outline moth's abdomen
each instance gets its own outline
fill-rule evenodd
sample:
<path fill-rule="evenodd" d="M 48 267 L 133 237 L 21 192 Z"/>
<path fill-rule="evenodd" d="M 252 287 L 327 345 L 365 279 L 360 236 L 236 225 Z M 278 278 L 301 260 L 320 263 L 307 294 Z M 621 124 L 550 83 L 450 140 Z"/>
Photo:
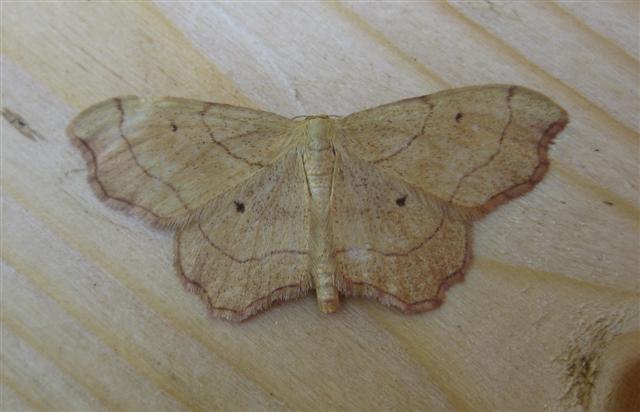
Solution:
<path fill-rule="evenodd" d="M 328 313 L 336 311 L 339 301 L 338 292 L 335 286 L 335 264 L 333 252 L 329 207 L 333 183 L 333 175 L 335 163 L 335 153 L 329 135 L 331 119 L 313 119 L 309 121 L 308 139 L 303 152 L 304 165 L 308 188 L 311 197 L 310 210 L 309 269 L 314 281 L 318 303 L 321 310 Z"/>

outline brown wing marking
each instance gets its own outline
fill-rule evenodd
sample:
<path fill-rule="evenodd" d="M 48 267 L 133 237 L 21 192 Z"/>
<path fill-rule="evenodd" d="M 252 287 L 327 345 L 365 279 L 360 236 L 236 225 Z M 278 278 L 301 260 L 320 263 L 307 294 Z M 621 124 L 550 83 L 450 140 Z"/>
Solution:
<path fill-rule="evenodd" d="M 235 153 L 221 141 L 217 140 L 212 131 L 210 125 L 206 122 L 205 117 L 210 108 L 214 106 L 212 103 L 205 103 L 205 107 L 203 109 L 200 113 L 201 118 L 202 122 L 205 127 L 212 142 L 217 145 L 224 150 L 226 154 L 235 159 L 243 162 L 250 166 L 264 167 L 266 165 L 264 163 L 257 161 L 258 162 L 251 161 Z M 237 138 L 243 136 L 248 136 L 257 132 L 253 131 L 246 134 L 234 136 L 231 138 Z"/>
<path fill-rule="evenodd" d="M 182 265 L 181 254 L 180 250 L 182 229 L 178 229 L 175 236 L 174 249 L 174 266 L 180 280 L 188 291 L 197 295 L 204 301 L 211 316 L 224 318 L 235 321 L 241 321 L 274 305 L 274 304 L 305 295 L 309 288 L 305 285 L 297 283 L 281 286 L 262 296 L 252 301 L 241 309 L 236 309 L 220 306 L 215 306 L 205 288 L 198 282 L 189 278 L 186 274 Z M 230 255 L 229 258 L 233 259 Z"/>
<path fill-rule="evenodd" d="M 234 255 L 225 250 L 220 246 L 214 243 L 211 239 L 206 233 L 202 227 L 200 219 L 197 223 L 200 234 L 208 244 L 219 252 L 226 257 L 232 260 L 237 263 L 241 263 L 254 262 L 260 261 L 272 256 L 280 254 L 288 254 L 307 255 L 308 252 L 300 250 L 286 249 L 274 250 L 268 253 L 261 256 L 253 256 L 243 259 L 235 257 Z"/>
<path fill-rule="evenodd" d="M 98 198 L 112 208 L 124 211 L 135 210 L 146 220 L 152 223 L 156 223 L 165 218 L 146 207 L 137 204 L 127 199 L 115 196 L 109 194 L 99 178 L 99 172 L 97 159 L 94 151 L 88 143 L 69 131 L 71 143 L 79 149 L 85 161 L 89 167 L 88 181 Z"/>
<path fill-rule="evenodd" d="M 434 107 L 432 103 L 428 102 L 428 96 L 424 96 L 424 100 L 427 104 L 430 110 L 423 120 L 422 126 L 419 132 L 414 134 L 406 143 L 394 152 L 389 155 L 370 161 L 371 163 L 376 164 L 390 159 L 394 157 L 408 149 L 414 142 L 417 138 L 425 134 L 425 129 L 429 120 L 433 113 Z"/>
<path fill-rule="evenodd" d="M 122 104 L 122 99 L 118 98 L 115 98 L 116 106 L 120 116 L 118 125 L 119 133 L 119 137 L 124 141 L 131 156 L 135 164 L 142 170 L 145 175 L 167 186 L 175 195 L 178 200 L 182 205 L 186 212 L 190 212 L 191 210 L 187 205 L 177 188 L 172 184 L 153 174 L 145 167 L 140 162 L 134 151 L 131 143 L 126 136 L 123 130 L 123 126 L 125 118 L 125 113 Z"/>
<path fill-rule="evenodd" d="M 459 282 L 462 282 L 472 260 L 472 250 L 473 236 L 472 223 L 467 223 L 465 234 L 465 248 L 464 255 L 458 268 L 450 273 L 439 285 L 435 297 L 414 301 L 407 301 L 396 295 L 387 291 L 383 287 L 364 281 L 353 281 L 345 272 L 340 275 L 347 281 L 343 284 L 339 283 L 339 289 L 343 294 L 356 296 L 373 297 L 381 303 L 389 306 L 393 306 L 406 313 L 419 313 L 435 309 L 441 305 L 445 299 L 446 292 L 450 287 Z M 435 231 L 421 247 L 426 245 L 437 233 Z M 407 255 L 417 250 L 417 249 L 404 254 Z"/>
<path fill-rule="evenodd" d="M 435 237 L 441 229 L 444 223 L 445 219 L 445 215 L 443 213 L 439 224 L 434 231 L 426 236 L 420 243 L 413 247 L 405 251 L 401 252 L 390 252 L 379 250 L 375 248 L 366 248 L 365 251 L 373 253 L 388 257 L 395 257 L 406 256 L 414 252 L 423 247 Z M 337 256 L 341 254 L 348 253 L 355 249 L 342 249 L 334 251 L 334 256 Z"/>
<path fill-rule="evenodd" d="M 565 127 L 569 119 L 562 119 L 553 123 L 546 129 L 537 145 L 537 150 L 539 161 L 538 165 L 534 169 L 525 182 L 517 183 L 501 192 L 494 195 L 486 202 L 477 209 L 480 214 L 486 214 L 512 199 L 522 195 L 530 191 L 542 180 L 549 168 L 548 148 L 554 139 Z"/>
<path fill-rule="evenodd" d="M 515 86 L 511 86 L 508 90 L 506 100 L 508 112 L 508 118 L 502 130 L 497 147 L 494 153 L 490 155 L 488 159 L 483 163 L 466 172 L 459 180 L 455 188 L 449 197 L 448 202 L 452 203 L 460 188 L 464 180 L 474 173 L 490 164 L 500 152 L 506 135 L 507 130 L 511 124 L 513 119 L 513 110 L 511 104 L 511 100 L 515 90 Z"/>

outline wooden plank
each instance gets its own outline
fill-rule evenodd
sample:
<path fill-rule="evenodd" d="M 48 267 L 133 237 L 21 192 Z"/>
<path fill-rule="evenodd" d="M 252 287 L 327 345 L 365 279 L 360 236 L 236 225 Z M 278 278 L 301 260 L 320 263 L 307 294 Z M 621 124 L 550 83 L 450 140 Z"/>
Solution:
<path fill-rule="evenodd" d="M 60 2 L 36 6 L 23 3 L 6 4 L 2 29 L 3 43 L 2 53 L 27 69 L 68 104 L 78 109 L 115 95 L 128 95 L 132 94 L 188 96 L 192 98 L 211 99 L 222 102 L 249 105 L 250 102 L 239 96 L 228 78 L 199 54 L 173 26 L 153 7 L 140 3 L 133 3 L 117 6 L 104 3 L 73 6 L 68 3 Z"/>
<path fill-rule="evenodd" d="M 603 364 L 620 336 L 636 336 L 640 325 L 639 190 L 637 111 L 640 99 L 631 86 L 637 64 L 628 32 L 638 33 L 638 22 L 624 30 L 604 27 L 595 10 L 620 22 L 628 20 L 617 6 L 589 6 L 584 12 L 569 4 L 533 6 L 528 4 L 405 2 L 385 6 L 360 3 L 156 3 L 60 3 L 3 5 L 2 105 L 23 118 L 43 139 L 28 139 L 6 121 L 2 120 L 2 331 L 2 408 L 42 409 L 347 410 L 586 410 L 601 403 L 593 388 L 612 387 L 598 380 L 618 376 Z M 155 230 L 100 203 L 87 185 L 85 164 L 64 133 L 65 127 L 77 111 L 98 100 L 118 94 L 175 95 L 252 106 L 289 115 L 316 113 L 344 114 L 397 99 L 460 85 L 513 81 L 550 95 L 570 112 L 571 123 L 552 150 L 550 174 L 531 194 L 505 205 L 475 226 L 475 260 L 465 282 L 452 288 L 439 311 L 407 317 L 373 302 L 351 298 L 335 316 L 319 314 L 313 297 L 280 306 L 242 325 L 209 319 L 199 299 L 183 289 L 173 272 L 171 233 Z M 552 33 L 557 44 L 541 44 Z M 586 66 L 571 55 L 596 62 Z M 524 29 L 510 20 L 529 22 Z"/>
<path fill-rule="evenodd" d="M 19 411 L 24 412 L 37 410 L 32 402 L 24 398 L 14 391 L 10 385 L 3 376 L 0 376 L 2 379 L 2 383 L 0 383 L 0 409 L 4 411 Z"/>
<path fill-rule="evenodd" d="M 72 379 L 34 349 L 28 342 L 13 334 L 4 321 L 0 331 L 3 345 L 3 349 L 0 357 L 3 367 L 3 382 L 17 388 L 29 388 L 28 403 L 42 410 L 60 410 L 65 409 L 88 410 L 106 410 L 99 400 L 95 398 L 78 382 Z M 5 266 L 3 272 L 7 271 Z"/>
<path fill-rule="evenodd" d="M 582 26 L 599 34 L 606 39 L 616 43 L 614 47 L 621 47 L 627 54 L 640 61 L 640 40 L 638 36 L 637 22 L 640 18 L 640 4 L 636 1 L 611 1 L 606 3 L 585 1 L 556 0 L 556 4 L 575 17 L 574 25 Z"/>
<path fill-rule="evenodd" d="M 2 317 L 6 329 L 19 336 L 24 343 L 20 345 L 39 352 L 21 358 L 22 363 L 16 366 L 35 381 L 42 380 L 45 387 L 48 381 L 72 381 L 73 391 L 69 389 L 52 388 L 54 393 L 48 396 L 45 390 L 41 396 L 50 397 L 56 393 L 75 392 L 69 399 L 73 401 L 85 392 L 84 397 L 89 397 L 93 402 L 74 406 L 79 410 L 99 409 L 104 410 L 114 410 L 132 408 L 143 410 L 185 410 L 180 403 L 164 394 L 146 380 L 144 376 L 137 373 L 122 359 L 114 348 L 104 344 L 67 313 L 48 296 L 35 288 L 27 279 L 28 275 L 17 273 L 12 267 L 2 266 L 5 298 L 2 307 L 3 312 Z M 10 218 L 17 218 L 11 209 L 16 206 L 3 204 Z M 48 365 L 51 372 L 45 373 L 39 370 L 31 370 L 40 365 Z M 8 350 L 7 359 L 15 362 L 18 358 Z M 105 285 L 96 281 L 93 285 L 93 289 L 103 289 Z M 59 403 L 55 409 L 71 408 L 70 404 Z M 56 377 L 54 373 L 59 371 L 64 374 L 63 378 Z M 83 355 L 78 357 L 78 351 L 82 351 Z M 33 313 L 42 314 L 34 318 Z M 54 408 L 55 404 L 50 404 L 48 408 Z"/>

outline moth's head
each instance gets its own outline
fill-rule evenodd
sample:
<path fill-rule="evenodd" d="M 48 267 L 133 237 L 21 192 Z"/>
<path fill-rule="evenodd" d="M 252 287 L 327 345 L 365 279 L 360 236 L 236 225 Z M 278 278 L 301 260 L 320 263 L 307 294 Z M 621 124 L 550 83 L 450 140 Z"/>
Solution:
<path fill-rule="evenodd" d="M 291 120 L 299 122 L 304 122 L 313 119 L 338 119 L 342 116 L 335 115 L 323 114 L 317 114 L 313 115 L 302 115 L 296 116 L 291 118 Z"/>
<path fill-rule="evenodd" d="M 330 117 L 329 115 L 325 114 L 318 114 L 316 115 L 305 116 L 304 119 L 305 120 L 318 119 L 329 119 Z"/>
<path fill-rule="evenodd" d="M 302 140 L 307 142 L 312 141 L 332 140 L 335 133 L 335 120 L 324 114 L 323 115 L 305 116 L 304 120 L 300 124 L 298 135 Z"/>
<path fill-rule="evenodd" d="M 296 120 L 297 125 L 293 128 L 293 135 L 302 140 L 303 141 L 333 139 L 335 132 L 335 118 L 338 116 L 332 116 L 324 114 L 320 114 L 316 115 L 313 115 L 301 117 L 300 120 Z"/>

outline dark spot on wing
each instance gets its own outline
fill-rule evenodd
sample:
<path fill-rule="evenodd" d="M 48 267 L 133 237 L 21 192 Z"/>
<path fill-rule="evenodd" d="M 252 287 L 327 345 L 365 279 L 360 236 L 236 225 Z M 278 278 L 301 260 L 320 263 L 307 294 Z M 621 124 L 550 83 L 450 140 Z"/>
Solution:
<path fill-rule="evenodd" d="M 457 123 L 460 122 L 460 121 L 464 115 L 464 114 L 460 112 L 456 114 L 455 120 Z"/>
<path fill-rule="evenodd" d="M 396 204 L 401 207 L 405 206 L 407 197 L 407 195 L 405 195 L 396 199 Z"/>
<path fill-rule="evenodd" d="M 178 128 L 177 125 L 173 122 L 171 124 L 172 131 L 175 132 L 179 129 Z"/>
<path fill-rule="evenodd" d="M 237 212 L 242 213 L 245 211 L 245 207 L 244 203 L 238 201 L 234 201 L 234 202 L 236 209 Z"/>
<path fill-rule="evenodd" d="M 603 201 L 603 203 L 609 206 L 613 206 L 615 204 L 612 202 L 608 201 L 604 200 L 606 201 Z"/>

